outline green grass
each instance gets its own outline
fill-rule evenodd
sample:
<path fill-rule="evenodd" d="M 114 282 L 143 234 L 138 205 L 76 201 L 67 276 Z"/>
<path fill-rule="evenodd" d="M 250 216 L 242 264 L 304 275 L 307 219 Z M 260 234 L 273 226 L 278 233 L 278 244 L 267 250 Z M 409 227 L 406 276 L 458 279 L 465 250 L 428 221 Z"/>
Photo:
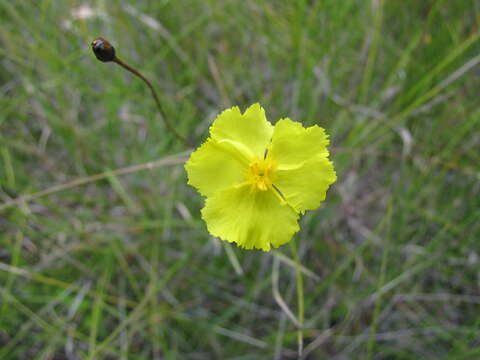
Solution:
<path fill-rule="evenodd" d="M 304 271 L 304 359 L 479 359 L 480 299 L 479 287 L 480 255 L 480 110 L 479 103 L 480 3 L 476 0 L 387 1 L 383 0 L 265 1 L 90 1 L 86 18 L 78 18 L 81 1 L 0 1 L 0 359 L 296 359 L 298 329 L 274 298 L 272 280 L 278 279 L 278 292 L 293 313 L 297 312 L 295 267 L 289 245 L 271 253 L 243 250 L 209 237 L 199 213 L 203 200 L 187 183 L 182 163 L 186 150 L 165 128 L 145 85 L 113 64 L 98 63 L 88 45 L 97 35 L 110 39 L 122 59 L 139 68 L 155 84 L 171 122 L 200 145 L 217 113 L 228 106 L 261 103 L 272 121 L 287 116 L 306 125 L 320 124 L 331 134 L 332 157 L 339 176 L 320 209 L 305 214 L 296 238 Z M 11 201 L 32 193 L 28 201 Z M 150 169 L 146 163 L 163 159 Z"/>

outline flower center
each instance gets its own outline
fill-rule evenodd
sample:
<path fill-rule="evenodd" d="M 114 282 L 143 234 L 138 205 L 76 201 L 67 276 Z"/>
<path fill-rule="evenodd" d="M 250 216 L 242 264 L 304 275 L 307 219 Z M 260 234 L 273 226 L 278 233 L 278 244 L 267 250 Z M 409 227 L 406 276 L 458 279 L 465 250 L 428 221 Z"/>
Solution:
<path fill-rule="evenodd" d="M 274 162 L 270 159 L 262 159 L 256 158 L 251 162 L 247 171 L 246 180 L 250 185 L 251 183 L 252 191 L 255 190 L 265 191 L 272 186 L 274 179 L 274 171 L 276 166 Z"/>

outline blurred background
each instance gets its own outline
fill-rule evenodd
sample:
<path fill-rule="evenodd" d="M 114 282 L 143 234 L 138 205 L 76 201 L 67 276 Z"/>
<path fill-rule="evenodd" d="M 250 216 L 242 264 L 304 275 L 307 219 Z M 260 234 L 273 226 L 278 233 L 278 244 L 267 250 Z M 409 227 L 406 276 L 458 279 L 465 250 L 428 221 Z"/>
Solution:
<path fill-rule="evenodd" d="M 244 250 L 210 237 L 199 213 L 204 201 L 187 183 L 183 165 L 187 149 L 167 132 L 146 85 L 114 64 L 97 62 L 89 45 L 98 35 L 110 39 L 121 59 L 138 68 L 157 88 L 169 119 L 181 134 L 188 134 L 199 145 L 207 138 L 209 125 L 223 108 L 260 102 L 272 123 L 285 115 L 308 126 L 318 123 L 331 135 L 331 151 L 338 177 L 321 208 L 304 215 L 296 239 L 304 268 L 305 304 L 305 359 L 480 359 L 480 109 L 479 105 L 480 75 L 480 0 L 364 0 L 264 0 L 12 1 L 2 0 L 0 10 L 0 359 L 297 359 L 296 326 L 278 304 L 279 295 L 295 315 L 297 310 L 292 252 L 288 244 L 271 253 Z"/>

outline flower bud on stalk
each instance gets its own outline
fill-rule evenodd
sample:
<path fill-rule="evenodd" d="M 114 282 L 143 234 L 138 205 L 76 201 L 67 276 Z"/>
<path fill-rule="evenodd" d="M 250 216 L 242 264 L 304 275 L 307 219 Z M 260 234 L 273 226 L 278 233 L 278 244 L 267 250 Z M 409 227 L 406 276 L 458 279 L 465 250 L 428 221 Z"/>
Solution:
<path fill-rule="evenodd" d="M 162 107 L 158 96 L 153 86 L 150 81 L 143 76 L 139 71 L 127 64 L 121 60 L 116 56 L 115 48 L 105 39 L 100 36 L 91 42 L 92 49 L 97 59 L 103 62 L 113 62 L 119 65 L 144 81 L 149 88 L 162 118 L 168 130 L 172 132 L 175 136 L 178 139 L 182 142 L 187 146 L 190 147 L 191 145 L 186 138 L 179 134 L 167 119 Z"/>
<path fill-rule="evenodd" d="M 94 53 L 98 60 L 102 61 L 103 62 L 109 62 L 114 61 L 116 57 L 115 54 L 115 50 L 114 48 L 108 41 L 101 37 L 98 38 L 92 41 L 91 45 Z"/>

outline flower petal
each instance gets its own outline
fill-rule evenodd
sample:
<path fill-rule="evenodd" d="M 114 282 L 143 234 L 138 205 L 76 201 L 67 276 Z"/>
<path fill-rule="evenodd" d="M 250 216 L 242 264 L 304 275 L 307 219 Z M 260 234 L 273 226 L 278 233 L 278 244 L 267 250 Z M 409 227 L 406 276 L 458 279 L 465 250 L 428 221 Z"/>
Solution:
<path fill-rule="evenodd" d="M 188 177 L 188 183 L 198 189 L 201 194 L 205 196 L 209 196 L 220 190 L 224 189 L 243 182 L 248 166 L 248 161 L 238 149 L 230 143 L 224 143 L 220 144 L 210 138 L 194 152 L 191 155 L 185 166 Z"/>
<path fill-rule="evenodd" d="M 301 123 L 295 122 L 287 118 L 278 121 L 274 128 L 269 155 L 277 162 L 280 169 L 286 169 L 298 166 L 303 162 L 315 157 L 327 158 L 329 153 L 327 147 L 329 141 L 324 129 L 316 125 L 306 128 L 303 127 Z"/>
<path fill-rule="evenodd" d="M 326 192 L 331 184 L 336 181 L 336 174 L 334 170 L 332 162 L 324 158 L 318 157 L 305 162 L 301 166 L 289 169 L 281 169 L 277 170 L 276 175 L 275 185 L 282 194 L 288 204 L 289 204 L 298 212 L 303 213 L 307 210 L 312 210 L 318 208 L 326 196 Z"/>
<path fill-rule="evenodd" d="M 273 131 L 273 125 L 266 120 L 265 111 L 259 104 L 252 104 L 242 115 L 238 107 L 233 107 L 222 112 L 215 120 L 210 129 L 211 138 L 221 143 L 224 141 L 233 141 L 244 145 L 245 148 L 251 151 L 250 157 L 263 158 L 265 150 L 271 138 Z"/>
<path fill-rule="evenodd" d="M 318 207 L 325 198 L 327 189 L 337 178 L 332 164 L 328 159 L 329 153 L 327 147 L 329 140 L 323 128 L 316 126 L 305 128 L 299 123 L 286 118 L 279 120 L 275 126 L 271 145 L 268 156 L 272 158 L 277 164 L 276 177 L 274 184 L 282 194 L 287 202 L 298 212 L 302 213 L 307 210 L 312 210 Z"/>
<path fill-rule="evenodd" d="M 251 191 L 250 186 L 244 185 L 223 190 L 208 198 L 205 206 L 202 210 L 202 216 L 206 223 L 208 229 L 211 234 L 229 242 L 235 242 L 238 246 L 248 249 L 256 248 L 269 252 L 271 245 L 277 247 L 289 241 L 293 235 L 299 230 L 297 220 L 299 216 L 289 205 L 279 199 L 273 190 L 263 191 Z"/>

